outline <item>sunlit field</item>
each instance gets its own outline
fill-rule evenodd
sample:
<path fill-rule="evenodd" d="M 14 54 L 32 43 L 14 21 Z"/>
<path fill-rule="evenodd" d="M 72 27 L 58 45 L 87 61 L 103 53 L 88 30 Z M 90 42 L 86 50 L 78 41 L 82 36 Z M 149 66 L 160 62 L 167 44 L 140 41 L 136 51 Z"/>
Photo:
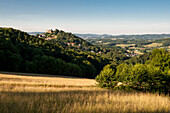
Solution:
<path fill-rule="evenodd" d="M 154 112 L 152 113 L 159 112 L 166 113 L 170 112 L 170 98 L 167 96 L 155 94 L 148 93 L 132 92 L 116 91 L 104 89 L 97 87 L 97 84 L 94 79 L 90 79 L 71 77 L 63 76 L 43 75 L 39 74 L 11 73 L 0 73 L 0 113 L 82 113 L 101 112 L 101 113 L 124 112 Z"/>
<path fill-rule="evenodd" d="M 135 44 L 116 44 L 116 46 L 125 47 L 131 46 L 135 46 Z"/>
<path fill-rule="evenodd" d="M 154 43 L 146 45 L 143 47 L 158 47 L 164 45 L 161 43 Z"/>

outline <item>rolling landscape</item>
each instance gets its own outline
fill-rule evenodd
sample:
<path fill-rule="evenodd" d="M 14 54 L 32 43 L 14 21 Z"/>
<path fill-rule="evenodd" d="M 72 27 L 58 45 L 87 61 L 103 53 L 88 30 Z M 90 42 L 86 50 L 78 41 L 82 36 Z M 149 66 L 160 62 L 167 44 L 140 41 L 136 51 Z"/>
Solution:
<path fill-rule="evenodd" d="M 170 22 L 170 9 L 169 7 L 170 1 L 166 0 L 164 2 L 151 0 L 135 1 L 137 0 L 104 1 L 96 0 L 90 1 L 66 0 L 62 1 L 56 0 L 44 1 L 32 0 L 28 1 L 6 0 L 0 0 L 0 76 L 0 113 L 170 113 Z"/>
<path fill-rule="evenodd" d="M 168 50 L 161 48 L 154 49 L 151 53 L 147 52 L 141 55 L 131 56 L 126 56 L 128 52 L 120 52 L 123 48 L 107 47 L 100 45 L 94 45 L 72 34 L 56 29 L 55 31 L 51 30 L 44 33 L 44 37 L 38 34 L 36 36 L 30 35 L 25 32 L 11 28 L 0 28 L 0 49 L 1 47 L 0 56 L 1 57 L 0 64 L 0 90 L 1 94 L 0 109 L 1 113 L 11 112 L 9 113 L 20 112 L 58 112 L 113 112 L 170 112 L 169 95 L 169 84 L 170 86 L 169 77 L 170 70 L 169 68 L 170 56 Z M 159 41 L 164 41 L 164 39 L 160 39 Z"/>

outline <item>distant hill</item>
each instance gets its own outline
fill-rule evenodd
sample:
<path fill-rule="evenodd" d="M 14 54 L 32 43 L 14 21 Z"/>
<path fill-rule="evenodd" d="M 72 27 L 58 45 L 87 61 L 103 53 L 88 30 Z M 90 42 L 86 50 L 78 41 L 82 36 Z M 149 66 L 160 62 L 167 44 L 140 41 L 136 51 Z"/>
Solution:
<path fill-rule="evenodd" d="M 114 36 L 112 38 L 124 38 L 124 39 L 152 39 L 155 40 L 155 39 L 167 38 L 167 37 L 170 37 L 170 34 L 143 34 L 143 35 L 120 35 L 120 36 Z M 111 37 L 110 38 L 111 38 Z"/>
<path fill-rule="evenodd" d="M 86 39 L 97 38 L 102 39 L 100 38 L 108 39 L 112 38 L 116 38 L 121 39 L 119 38 L 124 39 L 158 39 L 170 37 L 170 34 L 149 34 L 135 35 L 116 35 L 118 36 L 113 35 L 103 34 L 104 35 L 92 34 L 74 34 L 82 38 Z"/>
<path fill-rule="evenodd" d="M 85 39 L 91 39 L 95 38 L 95 39 L 97 38 L 102 39 L 100 38 L 105 39 L 116 38 L 121 39 L 119 38 L 124 39 L 151 39 L 155 40 L 156 39 L 160 39 L 170 37 L 170 34 L 148 34 L 134 35 L 117 35 L 103 34 L 75 34 L 77 33 L 73 34 L 76 35 L 78 37 Z M 43 34 L 46 32 L 26 32 L 31 35 Z"/>
<path fill-rule="evenodd" d="M 42 34 L 46 32 L 26 32 L 30 35 Z"/>
<path fill-rule="evenodd" d="M 75 34 L 75 35 L 80 37 L 83 38 L 96 38 L 107 37 L 111 37 L 113 35 L 105 34 L 100 35 L 98 34 Z"/>

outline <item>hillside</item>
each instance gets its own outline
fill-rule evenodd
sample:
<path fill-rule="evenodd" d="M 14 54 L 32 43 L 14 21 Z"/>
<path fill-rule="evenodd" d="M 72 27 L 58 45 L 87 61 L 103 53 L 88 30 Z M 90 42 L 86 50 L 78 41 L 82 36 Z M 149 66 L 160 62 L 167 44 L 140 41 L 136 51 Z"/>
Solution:
<path fill-rule="evenodd" d="M 89 52 L 93 53 L 98 54 L 101 52 L 103 52 L 103 48 L 100 46 L 96 46 L 95 44 L 95 46 L 87 41 L 71 33 L 68 33 L 61 30 L 56 29 L 54 30 L 50 29 L 52 30 L 47 30 L 46 32 L 42 33 L 40 31 L 40 34 L 36 34 L 35 37 L 40 38 L 42 38 L 50 42 L 51 43 L 57 44 L 65 50 L 65 49 L 70 50 L 81 52 Z"/>
<path fill-rule="evenodd" d="M 68 45 L 72 45 L 84 47 L 91 46 L 93 45 L 88 42 L 82 39 L 71 33 L 67 33 L 61 30 L 56 29 L 54 30 L 50 29 L 52 30 L 48 30 L 44 33 L 39 34 L 35 35 L 38 37 L 45 38 L 45 40 L 51 40 L 55 39 L 55 41 L 59 42 L 57 43 L 62 43 L 63 46 L 63 44 Z"/>
<path fill-rule="evenodd" d="M 0 28 L 0 70 L 7 71 L 28 72 L 53 74 L 70 75 L 83 77 L 94 78 L 100 71 L 109 61 L 107 58 L 104 58 L 99 55 L 96 54 L 97 51 L 99 51 L 98 47 L 93 45 L 86 41 L 70 33 L 66 33 L 62 31 L 54 30 L 58 31 L 57 35 L 52 33 L 45 33 L 45 35 L 49 36 L 53 35 L 54 37 L 57 36 L 57 38 L 56 39 L 46 40 L 46 38 L 37 36 L 33 36 L 19 30 L 14 29 L 10 28 Z M 70 45 L 67 43 L 75 43 L 75 45 Z M 90 50 L 94 48 L 94 51 Z M 78 45 L 81 44 L 80 46 Z"/>

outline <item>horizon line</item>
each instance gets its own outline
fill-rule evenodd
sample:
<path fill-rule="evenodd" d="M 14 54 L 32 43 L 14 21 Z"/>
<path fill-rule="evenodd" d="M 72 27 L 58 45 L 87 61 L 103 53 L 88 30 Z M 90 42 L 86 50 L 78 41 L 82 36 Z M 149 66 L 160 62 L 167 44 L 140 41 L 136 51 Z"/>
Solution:
<path fill-rule="evenodd" d="M 154 33 L 153 32 L 149 33 L 126 33 L 116 34 L 102 33 L 91 33 L 87 32 L 86 34 L 86 32 L 82 33 L 81 31 L 81 33 L 77 32 L 74 32 L 61 29 L 56 28 L 54 29 L 50 28 L 52 29 L 47 29 L 48 30 L 43 31 L 29 31 L 21 29 L 14 27 L 8 26 L 10 27 L 4 26 L 0 26 L 1 29 L 1 27 L 4 28 L 11 28 L 19 30 L 25 32 L 29 33 L 30 32 L 47 32 L 45 31 L 49 30 L 53 29 L 51 30 L 59 29 L 57 30 L 61 30 L 68 33 L 77 34 L 85 34 L 100 35 L 109 35 L 113 36 L 126 35 L 154 35 L 154 34 L 158 35 L 161 34 L 159 35 L 164 34 L 170 34 L 170 32 L 166 32 Z"/>

